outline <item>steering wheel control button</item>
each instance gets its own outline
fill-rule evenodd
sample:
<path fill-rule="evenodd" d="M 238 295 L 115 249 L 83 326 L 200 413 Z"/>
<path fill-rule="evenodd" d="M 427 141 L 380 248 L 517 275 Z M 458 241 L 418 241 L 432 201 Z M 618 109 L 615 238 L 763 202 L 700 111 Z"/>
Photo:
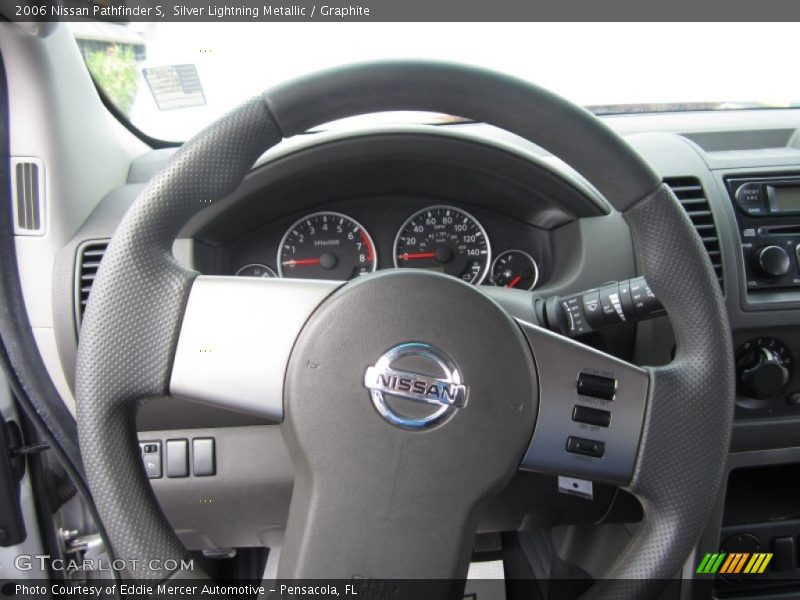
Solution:
<path fill-rule="evenodd" d="M 605 451 L 605 445 L 603 442 L 577 437 L 571 436 L 567 439 L 566 450 L 571 453 L 579 454 L 596 458 L 602 458 Z"/>
<path fill-rule="evenodd" d="M 367 368 L 364 378 L 364 385 L 369 390 L 375 407 L 384 419 L 396 426 L 413 430 L 424 429 L 443 422 L 452 416 L 456 410 L 466 405 L 468 389 L 462 382 L 460 373 L 452 359 L 442 351 L 424 343 L 404 343 L 393 348 L 379 358 L 375 365 Z"/>
<path fill-rule="evenodd" d="M 203 476 L 212 476 L 216 474 L 215 442 L 214 438 L 194 438 L 192 441 L 192 471 L 194 476 L 202 477 Z"/>
<path fill-rule="evenodd" d="M 161 441 L 147 441 L 139 443 L 142 456 L 143 464 L 148 478 L 155 479 L 162 477 L 162 466 L 161 445 Z"/>
<path fill-rule="evenodd" d="M 610 425 L 612 413 L 608 411 L 579 405 L 575 405 L 573 409 L 572 417 L 573 421 L 585 424 L 598 426 L 607 428 Z"/>
<path fill-rule="evenodd" d="M 665 314 L 665 310 L 660 302 L 647 284 L 644 277 L 634 279 L 630 280 L 630 293 L 636 315 L 640 319 L 645 319 Z"/>
<path fill-rule="evenodd" d="M 166 440 L 166 475 L 170 478 L 179 478 L 188 477 L 189 473 L 188 440 L 184 439 Z"/>
<path fill-rule="evenodd" d="M 614 325 L 624 323 L 628 321 L 628 317 L 623 310 L 618 284 L 602 288 L 599 293 L 602 310 L 605 317 L 605 321 L 606 325 Z"/>
<path fill-rule="evenodd" d="M 586 321 L 592 329 L 598 329 L 605 326 L 605 319 L 601 303 L 599 291 L 593 290 L 585 293 L 581 296 L 583 308 L 583 312 Z"/>
<path fill-rule="evenodd" d="M 643 276 L 564 297 L 554 297 L 546 300 L 545 306 L 550 328 L 561 332 L 573 337 L 605 328 L 633 323 L 665 314 L 663 306 L 646 283 Z M 560 311 L 554 310 L 558 306 Z"/>
<path fill-rule="evenodd" d="M 579 374 L 577 382 L 577 391 L 579 395 L 611 401 L 614 400 L 617 389 L 617 380 L 613 378 L 584 372 Z"/>
<path fill-rule="evenodd" d="M 587 323 L 584 316 L 579 296 L 575 296 L 563 299 L 559 302 L 566 320 L 567 333 L 571 336 L 576 336 L 591 331 L 591 327 Z"/>

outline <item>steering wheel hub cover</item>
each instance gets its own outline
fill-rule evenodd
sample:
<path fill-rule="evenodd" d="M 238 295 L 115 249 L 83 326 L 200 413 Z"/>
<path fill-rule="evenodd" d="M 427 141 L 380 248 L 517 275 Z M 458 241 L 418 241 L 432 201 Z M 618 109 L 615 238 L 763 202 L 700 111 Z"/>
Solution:
<path fill-rule="evenodd" d="M 440 560 L 429 561 L 433 552 L 413 553 L 419 545 L 449 545 L 468 531 L 477 507 L 509 481 L 518 466 L 532 435 L 538 398 L 536 374 L 529 347 L 518 325 L 495 303 L 473 287 L 446 275 L 399 269 L 362 277 L 342 287 L 317 309 L 300 334 L 289 361 L 285 390 L 284 436 L 297 471 L 285 551 L 303 557 L 295 573 L 279 573 L 283 577 L 384 577 L 415 578 L 455 576 L 468 558 L 443 549 Z M 384 554 L 407 542 L 408 558 L 387 574 Z M 393 422 L 399 417 L 411 421 L 435 420 L 439 424 L 419 430 Z M 431 386 L 423 393 L 397 389 L 418 383 Z M 317 513 L 336 510 L 337 519 L 315 519 Z M 374 536 L 378 530 L 385 545 L 359 536 Z M 365 373 L 372 391 L 365 389 Z"/>
<path fill-rule="evenodd" d="M 454 414 L 457 409 L 466 406 L 468 388 L 462 382 L 460 373 L 452 359 L 442 351 L 427 343 L 409 342 L 393 347 L 380 358 L 375 365 L 367 368 L 363 383 L 369 390 L 376 409 L 389 422 L 399 427 L 414 430 L 427 428 L 443 422 Z"/>

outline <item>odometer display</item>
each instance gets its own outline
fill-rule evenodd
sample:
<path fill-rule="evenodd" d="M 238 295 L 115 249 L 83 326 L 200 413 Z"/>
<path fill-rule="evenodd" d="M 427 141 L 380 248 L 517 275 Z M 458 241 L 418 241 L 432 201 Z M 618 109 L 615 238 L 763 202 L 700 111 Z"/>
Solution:
<path fill-rule="evenodd" d="M 377 265 L 377 258 L 373 241 L 365 229 L 353 219 L 342 214 L 331 212 L 322 212 L 305 216 L 292 225 L 283 237 L 278 250 L 277 263 L 280 277 L 311 279 L 346 280 L 373 272 Z"/>
<path fill-rule="evenodd" d="M 403 225 L 397 235 L 394 247 L 394 263 L 396 267 L 421 268 L 445 273 L 459 278 L 468 283 L 480 284 L 486 276 L 491 258 L 490 244 L 485 231 L 478 221 L 465 211 L 449 206 L 431 206 L 412 215 Z"/>

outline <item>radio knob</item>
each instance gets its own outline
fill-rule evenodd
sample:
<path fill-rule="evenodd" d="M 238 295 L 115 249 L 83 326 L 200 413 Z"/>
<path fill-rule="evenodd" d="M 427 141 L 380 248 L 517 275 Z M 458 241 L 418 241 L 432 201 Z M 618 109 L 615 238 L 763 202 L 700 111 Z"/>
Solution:
<path fill-rule="evenodd" d="M 760 399 L 769 398 L 778 392 L 788 381 L 790 373 L 783 358 L 772 349 L 757 346 L 755 349 L 741 358 L 739 362 L 740 367 L 739 382 L 749 396 Z"/>
<path fill-rule="evenodd" d="M 780 277 L 784 275 L 789 271 L 790 265 L 790 258 L 787 252 L 783 248 L 773 245 L 769 245 L 758 250 L 756 255 L 757 263 L 761 271 L 766 275 L 770 277 Z"/>

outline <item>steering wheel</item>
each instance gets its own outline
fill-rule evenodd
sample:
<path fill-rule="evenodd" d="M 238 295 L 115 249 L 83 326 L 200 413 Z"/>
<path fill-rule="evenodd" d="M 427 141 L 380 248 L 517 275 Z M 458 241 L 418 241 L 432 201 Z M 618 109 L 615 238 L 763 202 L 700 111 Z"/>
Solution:
<path fill-rule="evenodd" d="M 91 490 L 117 557 L 138 560 L 137 578 L 155 580 L 199 575 L 168 567 L 188 554 L 162 513 L 142 468 L 134 418 L 140 403 L 173 394 L 279 419 L 296 475 L 278 578 L 460 579 L 465 576 L 479 511 L 521 468 L 617 483 L 639 497 L 644 510 L 644 523 L 608 573 L 586 593 L 595 598 L 651 597 L 665 580 L 676 577 L 709 518 L 723 476 L 733 414 L 734 374 L 731 339 L 721 292 L 700 240 L 671 191 L 631 147 L 590 113 L 530 83 L 485 70 L 451 64 L 400 61 L 361 64 L 327 71 L 280 85 L 229 113 L 187 142 L 148 184 L 116 230 L 96 279 L 81 330 L 76 389 L 80 442 Z M 285 138 L 334 119 L 389 110 L 420 110 L 452 114 L 498 126 L 546 148 L 582 173 L 628 221 L 639 268 L 670 316 L 677 342 L 675 359 L 666 366 L 643 369 L 510 316 L 479 289 L 442 274 L 409 269 L 383 271 L 346 283 L 202 276 L 178 266 L 170 253 L 173 241 L 192 215 L 234 191 L 262 153 Z M 606 391 L 612 424 L 589 435 L 595 443 L 583 446 L 571 413 L 578 396 L 576 380 L 589 376 Z"/>

